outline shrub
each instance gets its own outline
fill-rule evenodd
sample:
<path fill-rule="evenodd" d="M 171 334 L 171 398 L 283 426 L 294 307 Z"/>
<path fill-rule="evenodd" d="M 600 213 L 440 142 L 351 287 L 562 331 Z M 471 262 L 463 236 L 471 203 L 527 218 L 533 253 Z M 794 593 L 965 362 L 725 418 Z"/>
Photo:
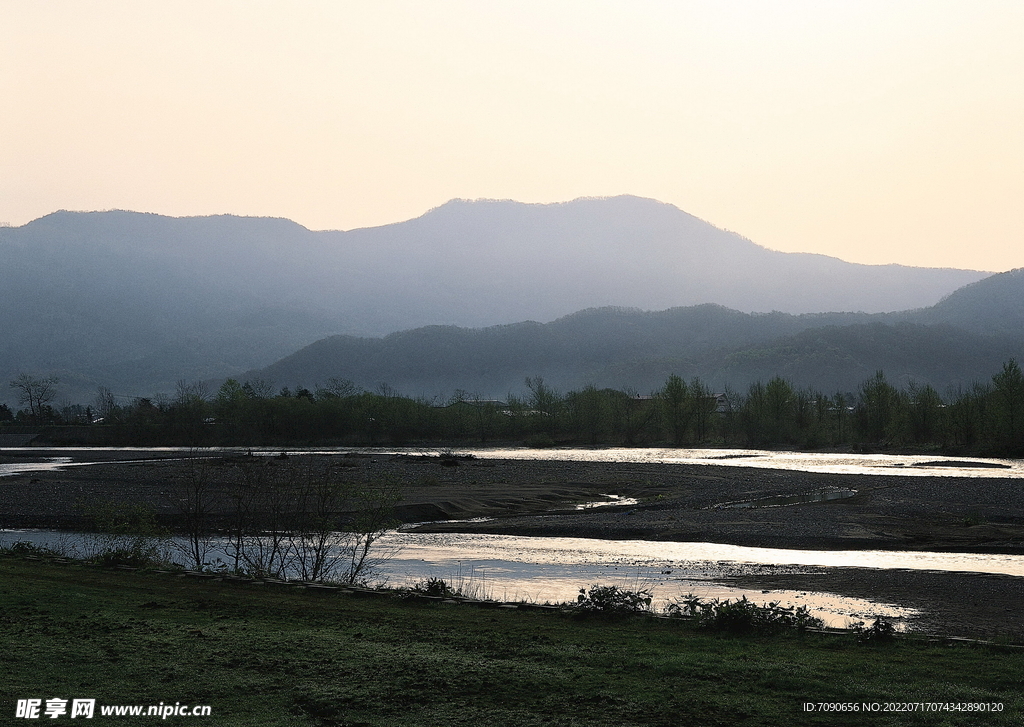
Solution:
<path fill-rule="evenodd" d="M 121 565 L 137 567 L 145 567 L 159 565 L 163 565 L 164 561 L 157 546 L 140 547 L 138 543 L 132 543 L 128 547 L 118 548 L 106 548 L 94 554 L 93 561 L 105 566 L 116 566 Z"/>
<path fill-rule="evenodd" d="M 438 597 L 447 597 L 462 596 L 461 592 L 442 579 L 434 577 L 432 577 L 414 585 L 411 590 L 417 594 Z"/>
<path fill-rule="evenodd" d="M 154 510 L 142 504 L 125 502 L 108 501 L 93 505 L 88 511 L 94 527 L 92 560 L 107 566 L 122 565 L 141 567 L 166 563 L 163 554 L 167 540 L 167 533 L 157 525 Z"/>
<path fill-rule="evenodd" d="M 892 643 L 895 639 L 896 631 L 895 627 L 891 622 L 885 621 L 879 616 L 871 627 L 866 627 L 863 621 L 853 625 L 853 630 L 859 643 L 866 644 Z"/>
<path fill-rule="evenodd" d="M 669 615 L 693 618 L 698 626 L 709 630 L 733 633 L 771 632 L 793 629 L 802 632 L 809 628 L 820 628 L 824 625 L 822 620 L 811 615 L 806 607 L 782 607 L 777 601 L 761 606 L 747 600 L 745 596 L 736 601 L 724 600 L 705 601 L 690 594 L 684 598 L 669 605 L 667 611 Z"/>
<path fill-rule="evenodd" d="M 9 546 L 1 549 L 13 554 L 17 555 L 50 556 L 57 554 L 46 546 L 42 546 L 26 541 L 19 541 L 13 543 Z"/>
<path fill-rule="evenodd" d="M 589 590 L 581 588 L 576 602 L 570 606 L 573 612 L 583 614 L 626 615 L 650 611 L 653 596 L 650 590 L 646 589 L 631 590 L 610 586 L 592 585 Z"/>

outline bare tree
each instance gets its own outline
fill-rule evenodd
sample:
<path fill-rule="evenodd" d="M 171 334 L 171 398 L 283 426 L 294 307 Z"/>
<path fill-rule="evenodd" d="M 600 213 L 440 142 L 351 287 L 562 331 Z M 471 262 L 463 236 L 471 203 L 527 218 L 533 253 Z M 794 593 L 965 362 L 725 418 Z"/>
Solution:
<path fill-rule="evenodd" d="M 18 391 L 19 403 L 23 406 L 28 406 L 31 416 L 37 419 L 41 417 L 45 406 L 53 400 L 56 394 L 56 385 L 60 382 L 56 377 L 36 378 L 22 373 L 18 378 L 10 382 L 10 386 Z"/>
<path fill-rule="evenodd" d="M 398 499 L 398 488 L 390 482 L 359 484 L 343 478 L 341 470 L 327 465 L 319 466 L 312 460 L 294 465 L 278 463 L 268 458 L 253 458 L 240 470 L 241 476 L 234 489 L 235 521 L 228 538 L 230 554 L 235 569 L 257 575 L 308 580 L 337 580 L 350 584 L 365 582 L 391 554 L 380 551 L 377 541 L 394 523 L 393 509 Z"/>
<path fill-rule="evenodd" d="M 1003 444 L 1016 448 L 1022 448 L 1024 428 L 1024 374 L 1016 360 L 1012 358 L 1004 364 L 1001 372 L 993 376 L 995 406 L 998 437 L 1003 440 Z"/>
<path fill-rule="evenodd" d="M 359 391 L 353 382 L 347 379 L 343 379 L 338 377 L 332 377 L 328 379 L 326 384 L 322 386 L 318 385 L 314 386 L 316 398 L 322 400 L 328 398 L 343 398 L 354 395 Z"/>
<path fill-rule="evenodd" d="M 241 477 L 233 488 L 234 522 L 229 533 L 229 546 L 234 569 L 258 576 L 285 577 L 289 558 L 288 536 L 294 526 L 289 517 L 293 498 L 288 478 L 278 475 L 275 464 L 268 459 L 255 458 L 240 469 Z"/>
<path fill-rule="evenodd" d="M 395 552 L 381 552 L 376 541 L 395 525 L 393 508 L 401 498 L 399 486 L 393 480 L 368 484 L 357 493 L 358 510 L 355 517 L 346 530 L 346 538 L 340 549 L 339 561 L 346 565 L 339 575 L 342 581 L 351 584 L 364 582 L 383 564 L 393 556 Z"/>
<path fill-rule="evenodd" d="M 717 398 L 707 385 L 700 378 L 694 377 L 689 386 L 689 392 L 692 399 L 692 403 L 694 430 L 696 442 L 701 443 L 705 442 L 710 436 L 713 419 L 718 403 Z"/>
<path fill-rule="evenodd" d="M 204 422 L 210 397 L 208 388 L 204 382 L 188 382 L 184 380 L 178 380 L 176 395 L 172 406 L 176 426 L 180 433 L 184 435 L 189 446 L 198 446 L 204 437 Z"/>
<path fill-rule="evenodd" d="M 242 389 L 250 399 L 269 399 L 273 397 L 275 391 L 273 382 L 263 379 L 258 378 L 248 380 L 242 385 Z"/>
<path fill-rule="evenodd" d="M 114 394 L 108 388 L 100 386 L 98 390 L 95 406 L 97 414 L 104 419 L 108 419 L 115 411 L 117 407 Z"/>
<path fill-rule="evenodd" d="M 175 404 L 182 407 L 191 406 L 199 406 L 209 401 L 211 397 L 207 383 L 200 381 L 189 382 L 186 380 L 182 379 L 177 381 L 176 386 L 176 391 Z"/>
<path fill-rule="evenodd" d="M 215 540 L 210 521 L 215 506 L 209 458 L 194 448 L 185 460 L 184 474 L 181 479 L 172 486 L 170 494 L 174 504 L 182 515 L 185 537 L 180 549 L 186 557 L 187 565 L 197 570 L 202 570 L 210 565 L 209 557 L 215 546 Z"/>

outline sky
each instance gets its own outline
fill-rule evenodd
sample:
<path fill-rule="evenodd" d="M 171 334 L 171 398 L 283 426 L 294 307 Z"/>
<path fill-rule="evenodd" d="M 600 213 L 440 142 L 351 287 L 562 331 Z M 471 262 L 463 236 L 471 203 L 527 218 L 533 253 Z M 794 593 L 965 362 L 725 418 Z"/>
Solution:
<path fill-rule="evenodd" d="M 408 220 L 453 198 L 559 202 L 581 197 L 631 194 L 658 199 L 775 250 L 823 253 L 851 261 L 1002 271 L 1024 266 L 1024 8 L 1019 0 L 905 0 L 509 1 L 181 0 L 0 0 L 0 224 L 20 225 L 56 210 L 128 209 L 177 216 L 229 214 L 288 217 L 312 229 L 351 229 Z"/>

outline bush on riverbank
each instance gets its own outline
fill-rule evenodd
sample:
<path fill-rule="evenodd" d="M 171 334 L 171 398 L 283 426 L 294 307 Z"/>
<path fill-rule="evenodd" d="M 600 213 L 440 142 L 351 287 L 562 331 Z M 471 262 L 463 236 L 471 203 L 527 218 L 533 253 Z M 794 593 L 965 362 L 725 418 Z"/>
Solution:
<path fill-rule="evenodd" d="M 705 601 L 690 594 L 666 607 L 670 616 L 692 618 L 697 627 L 709 630 L 737 634 L 766 633 L 775 633 L 786 630 L 792 630 L 802 633 L 809 629 L 819 629 L 824 627 L 824 621 L 811 615 L 807 607 L 782 607 L 779 602 L 771 602 L 764 606 L 748 601 L 745 595 L 734 601 L 717 599 Z"/>
<path fill-rule="evenodd" d="M 622 588 L 615 586 L 592 585 L 589 589 L 581 588 L 576 602 L 569 604 L 569 610 L 578 615 L 622 616 L 643 613 L 650 613 L 653 595 L 649 589 L 638 589 L 634 590 Z"/>

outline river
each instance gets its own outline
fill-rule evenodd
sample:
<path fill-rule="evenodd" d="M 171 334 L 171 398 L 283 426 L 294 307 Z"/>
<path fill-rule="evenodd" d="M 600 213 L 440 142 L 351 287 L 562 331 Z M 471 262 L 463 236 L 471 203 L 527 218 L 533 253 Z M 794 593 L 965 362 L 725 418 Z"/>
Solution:
<path fill-rule="evenodd" d="M 428 578 L 443 578 L 468 594 L 503 600 L 527 600 L 540 603 L 574 600 L 580 588 L 596 584 L 652 589 L 660 606 L 688 593 L 707 598 L 748 598 L 757 602 L 778 601 L 787 606 L 807 606 L 833 627 L 881 616 L 900 621 L 914 613 L 898 604 L 878 603 L 826 593 L 738 589 L 727 585 L 731 577 L 761 572 L 802 572 L 810 568 L 851 566 L 865 568 L 959 571 L 1024 576 L 1024 556 L 1007 555 L 877 551 L 821 551 L 750 548 L 719 544 L 462 534 L 411 533 L 399 531 L 389 532 L 380 542 L 381 550 L 394 556 L 378 565 L 376 578 L 391 585 L 411 585 Z M 459 449 L 459 453 L 482 458 L 572 460 L 757 467 L 838 473 L 1024 478 L 1024 467 L 1020 461 L 905 455 L 849 455 L 710 449 Z M 0 465 L 0 476 L 31 471 L 93 464 L 86 448 L 68 448 L 43 461 Z M 42 544 L 70 543 L 67 535 L 52 531 L 0 531 L 0 536 L 7 544 L 21 540 Z M 329 454 L 354 452 L 416 454 L 420 449 L 347 449 L 288 450 Z M 123 450 L 125 461 L 136 461 L 143 455 L 184 453 L 188 450 L 164 448 Z M 256 454 L 279 454 L 281 449 L 266 449 Z"/>
<path fill-rule="evenodd" d="M 693 464 L 794 470 L 819 473 L 918 476 L 1024 478 L 1024 460 L 923 455 L 833 453 L 709 448 L 547 448 L 541 449 L 468 447 L 455 450 L 458 454 L 485 459 L 508 459 L 669 464 Z M 197 453 L 196 449 L 174 447 L 120 448 L 63 447 L 44 450 L 55 455 L 44 462 L 0 464 L 0 476 L 20 471 L 50 469 L 62 466 L 94 464 L 87 459 L 90 452 L 112 452 L 125 454 L 123 461 L 136 461 L 139 455 L 191 455 Z M 347 453 L 388 454 L 411 454 L 438 453 L 436 449 L 414 448 L 241 448 L 235 447 L 198 450 L 213 455 L 226 452 L 276 455 L 284 452 L 298 454 L 343 454 Z M 6 448 L 0 451 L 25 455 L 39 448 Z"/>

